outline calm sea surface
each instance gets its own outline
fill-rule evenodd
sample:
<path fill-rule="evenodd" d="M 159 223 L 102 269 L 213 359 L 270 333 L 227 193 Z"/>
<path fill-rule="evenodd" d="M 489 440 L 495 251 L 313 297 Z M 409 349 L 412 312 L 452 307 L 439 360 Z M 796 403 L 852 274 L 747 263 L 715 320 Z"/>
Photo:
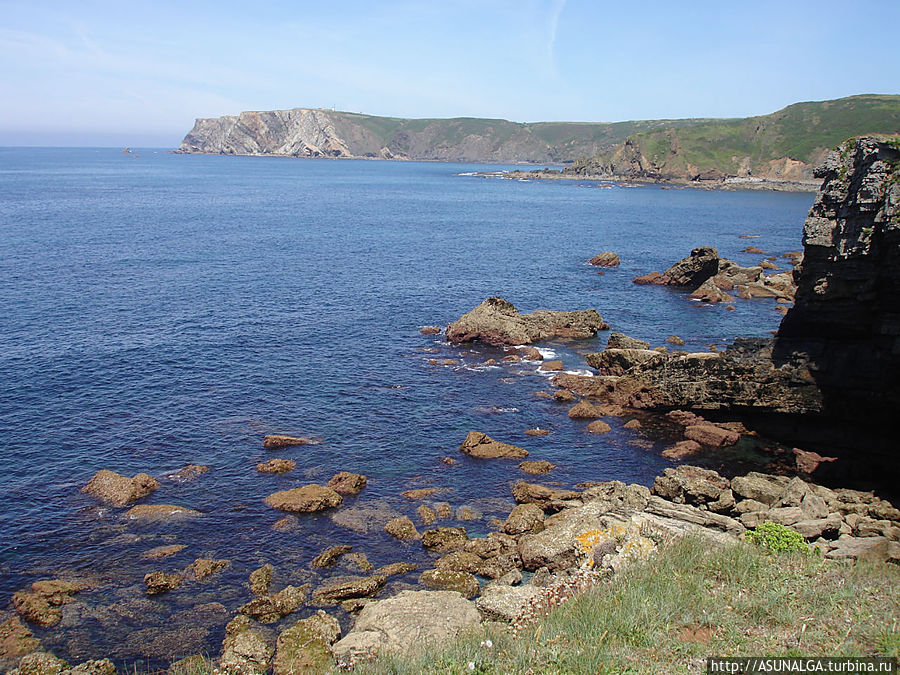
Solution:
<path fill-rule="evenodd" d="M 135 157 L 110 149 L 0 149 L 0 612 L 10 607 L 11 593 L 38 579 L 61 575 L 89 577 L 93 585 L 65 607 L 62 624 L 36 633 L 61 656 L 74 660 L 111 655 L 121 664 L 146 657 L 156 663 L 199 650 L 218 655 L 224 624 L 249 597 L 246 574 L 267 561 L 276 566 L 276 586 L 319 582 L 308 562 L 327 545 L 347 542 L 377 565 L 406 559 L 429 565 L 421 546 L 399 544 L 374 526 L 367 533 L 335 524 L 328 515 L 301 516 L 290 530 L 271 528 L 284 514 L 262 504 L 265 495 L 347 471 L 366 473 L 370 484 L 341 510 L 363 505 L 414 517 L 417 504 L 399 495 L 414 486 L 447 488 L 433 499 L 471 507 L 484 517 L 463 523 L 471 535 L 484 534 L 513 507 L 509 486 L 524 476 L 512 460 L 476 461 L 457 450 L 470 428 L 518 445 L 559 466 L 545 480 L 570 486 L 581 481 L 614 479 L 647 484 L 670 463 L 659 455 L 669 440 L 663 427 L 629 432 L 614 418 L 610 435 L 594 436 L 566 416 L 567 406 L 533 395 L 553 388 L 533 363 L 479 367 L 503 352 L 483 346 L 459 349 L 418 331 L 423 325 L 445 325 L 492 294 L 507 298 L 521 310 L 596 308 L 615 330 L 658 344 L 677 333 L 696 351 L 741 335 L 767 335 L 781 320 L 771 300 L 735 301 L 736 311 L 698 306 L 677 290 L 632 285 L 633 276 L 665 268 L 702 244 L 745 265 L 763 257 L 738 252 L 750 243 L 776 255 L 800 248 L 801 227 L 813 195 L 598 187 L 589 184 L 522 182 L 457 175 L 483 168 L 470 165 L 172 155 L 145 149 Z M 191 463 L 208 465 L 212 470 L 190 482 L 167 480 L 145 502 L 188 506 L 204 513 L 201 519 L 151 526 L 125 521 L 121 510 L 104 508 L 78 491 L 98 469 L 163 476 Z M 200 556 L 229 559 L 232 565 L 214 580 L 150 599 L 144 598 L 143 574 L 156 569 L 178 570 Z M 581 353 L 603 349 L 607 333 L 592 341 L 542 344 L 573 370 L 585 367 Z M 322 443 L 270 453 L 261 446 L 267 432 L 314 436 Z M 255 464 L 275 456 L 296 459 L 296 471 L 279 476 L 257 474 Z M 619 253 L 622 266 L 599 275 L 585 260 L 604 249 Z M 161 562 L 140 559 L 144 550 L 168 543 L 186 544 L 186 550 Z M 529 438 L 523 430 L 537 425 L 551 430 L 550 436 Z M 459 366 L 432 366 L 433 358 L 457 358 Z M 393 580 L 392 588 L 417 581 L 414 574 Z M 309 607 L 281 622 L 287 625 L 313 610 Z M 446 455 L 459 460 L 452 468 L 438 461 Z M 347 565 L 328 574 L 353 573 Z"/>

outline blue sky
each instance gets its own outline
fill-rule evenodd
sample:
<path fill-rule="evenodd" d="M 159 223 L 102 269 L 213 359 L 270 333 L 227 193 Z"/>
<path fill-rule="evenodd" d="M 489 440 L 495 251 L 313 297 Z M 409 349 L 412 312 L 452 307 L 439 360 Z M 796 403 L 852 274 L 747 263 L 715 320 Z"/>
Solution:
<path fill-rule="evenodd" d="M 860 93 L 900 93 L 900 51 L 894 43 L 900 20 L 900 0 L 658 1 L 612 3 L 587 0 L 479 0 L 334 2 L 114 0 L 0 0 L 0 145 L 119 145 L 175 147 L 196 118 L 275 108 L 320 107 L 402 117 L 498 117 L 520 121 L 562 120 L 597 121 L 691 117 L 738 117 L 768 113 L 797 101 L 830 99 Z"/>

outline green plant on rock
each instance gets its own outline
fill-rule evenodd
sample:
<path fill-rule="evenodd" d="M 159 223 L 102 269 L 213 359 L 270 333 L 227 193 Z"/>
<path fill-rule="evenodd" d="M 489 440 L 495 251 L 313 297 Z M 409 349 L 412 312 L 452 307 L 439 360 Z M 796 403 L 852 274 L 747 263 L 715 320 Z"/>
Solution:
<path fill-rule="evenodd" d="M 751 543 L 755 544 L 774 554 L 785 552 L 797 552 L 808 553 L 810 549 L 802 535 L 782 524 L 766 521 L 747 533 L 747 540 Z"/>

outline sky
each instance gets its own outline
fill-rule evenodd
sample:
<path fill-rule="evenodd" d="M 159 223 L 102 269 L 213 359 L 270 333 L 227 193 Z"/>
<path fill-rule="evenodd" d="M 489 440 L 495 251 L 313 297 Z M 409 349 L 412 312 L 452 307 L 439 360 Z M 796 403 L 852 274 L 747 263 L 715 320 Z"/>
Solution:
<path fill-rule="evenodd" d="M 339 2 L 195 0 L 0 0 L 0 145 L 43 145 L 176 147 L 198 117 L 214 117 L 251 110 L 316 107 L 399 117 L 486 117 L 525 121 L 609 121 L 694 117 L 741 117 L 770 113 L 794 102 L 831 99 L 861 93 L 900 93 L 900 51 L 895 43 L 900 17 L 900 0 L 689 0 L 604 1 L 600 0 L 343 0 Z"/>

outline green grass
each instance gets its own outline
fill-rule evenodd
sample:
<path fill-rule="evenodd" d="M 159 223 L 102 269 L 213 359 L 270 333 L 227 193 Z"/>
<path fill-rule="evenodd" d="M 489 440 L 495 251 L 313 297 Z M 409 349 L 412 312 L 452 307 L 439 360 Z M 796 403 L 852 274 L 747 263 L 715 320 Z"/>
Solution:
<path fill-rule="evenodd" d="M 773 555 L 745 544 L 715 551 L 698 541 L 684 540 L 648 563 L 590 591 L 552 613 L 516 639 L 500 627 L 486 625 L 439 650 L 414 658 L 386 658 L 357 668 L 354 672 L 411 674 L 416 673 L 675 673 L 700 672 L 707 656 L 803 655 L 896 656 L 900 647 L 900 603 L 895 589 L 900 588 L 900 570 L 897 566 L 836 563 L 801 554 Z"/>

